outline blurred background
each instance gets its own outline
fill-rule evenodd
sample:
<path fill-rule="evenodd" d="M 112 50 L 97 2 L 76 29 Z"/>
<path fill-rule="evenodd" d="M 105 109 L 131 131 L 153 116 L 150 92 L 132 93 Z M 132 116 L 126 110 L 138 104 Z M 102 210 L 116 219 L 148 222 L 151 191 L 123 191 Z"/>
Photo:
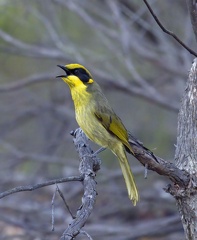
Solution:
<path fill-rule="evenodd" d="M 86 66 L 100 85 L 115 111 L 122 119 L 128 130 L 156 154 L 168 160 L 173 161 L 176 140 L 177 116 L 181 98 L 193 57 L 174 40 L 160 29 L 148 11 L 143 1 L 135 0 L 91 0 L 35 0 L 31 1 L 21 0 L 0 0 L 0 126 L 0 192 L 22 185 L 30 185 L 57 178 L 78 175 L 79 160 L 69 132 L 77 128 L 72 101 L 68 87 L 61 79 L 55 79 L 56 75 L 62 74 L 62 70 L 57 68 L 57 64 L 79 63 Z M 166 179 L 153 172 L 148 172 L 148 179 L 144 179 L 144 169 L 135 158 L 128 156 L 132 167 L 140 194 L 140 203 L 134 208 L 129 199 L 118 161 L 110 151 L 107 150 L 100 154 L 102 166 L 96 177 L 98 194 L 96 204 L 93 212 L 84 228 L 95 240 L 136 240 L 177 240 L 184 239 L 179 215 L 173 198 L 162 189 L 168 184 Z M 59 239 L 71 218 L 60 197 L 56 194 L 55 203 L 55 231 L 51 232 L 51 202 L 56 186 L 50 186 L 31 192 L 16 193 L 0 200 L 0 239 L 29 240 Z M 185 1 L 170 1 L 148 0 L 156 14 L 167 29 L 171 30 L 193 49 L 195 42 Z M 81 182 L 58 184 L 74 216 L 81 203 L 83 188 Z M 82 234 L 75 239 L 89 239 Z M 99 146 L 92 145 L 95 151 Z"/>

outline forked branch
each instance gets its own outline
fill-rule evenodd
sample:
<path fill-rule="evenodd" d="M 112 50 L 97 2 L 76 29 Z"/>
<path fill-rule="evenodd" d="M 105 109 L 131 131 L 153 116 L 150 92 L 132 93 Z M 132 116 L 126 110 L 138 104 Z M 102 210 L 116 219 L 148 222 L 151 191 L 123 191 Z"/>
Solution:
<path fill-rule="evenodd" d="M 88 219 L 88 218 L 92 211 L 95 203 L 97 193 L 96 191 L 96 187 L 95 174 L 100 168 L 100 161 L 96 156 L 92 155 L 93 151 L 91 149 L 88 145 L 88 140 L 87 138 L 80 128 L 78 128 L 78 129 L 70 134 L 74 136 L 74 143 L 78 153 L 81 161 L 80 164 L 79 170 L 81 175 L 84 176 L 83 184 L 84 186 L 84 193 L 82 199 L 82 204 L 78 211 L 77 210 L 76 218 L 72 221 L 64 232 L 60 240 L 69 240 L 73 239 L 80 233 L 81 229 L 85 224 Z"/>

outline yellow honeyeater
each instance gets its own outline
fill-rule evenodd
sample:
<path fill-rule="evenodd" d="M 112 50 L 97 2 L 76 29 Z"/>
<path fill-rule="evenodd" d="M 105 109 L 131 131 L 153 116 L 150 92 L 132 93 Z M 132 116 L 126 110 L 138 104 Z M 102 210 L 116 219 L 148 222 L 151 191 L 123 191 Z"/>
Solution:
<path fill-rule="evenodd" d="M 109 104 L 99 85 L 96 83 L 91 74 L 85 67 L 79 64 L 69 64 L 64 66 L 59 65 L 57 66 L 65 71 L 65 75 L 57 76 L 62 78 L 68 85 L 70 89 L 75 108 L 76 119 L 79 125 L 84 132 L 88 137 L 92 141 L 105 148 L 109 148 L 117 157 L 119 161 L 126 184 L 127 189 L 129 197 L 133 202 L 135 206 L 139 198 L 138 193 L 132 173 L 126 155 L 126 151 L 133 154 L 132 149 L 128 141 L 128 133 L 121 120 L 115 113 Z"/>

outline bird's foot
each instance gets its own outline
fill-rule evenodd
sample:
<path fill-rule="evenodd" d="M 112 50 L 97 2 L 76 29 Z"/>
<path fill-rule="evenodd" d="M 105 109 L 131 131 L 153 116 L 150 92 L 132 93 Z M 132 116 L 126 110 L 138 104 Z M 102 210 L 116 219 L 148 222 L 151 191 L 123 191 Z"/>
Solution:
<path fill-rule="evenodd" d="M 91 155 L 95 157 L 96 156 L 103 151 L 107 149 L 104 147 L 102 147 L 100 148 Z"/>

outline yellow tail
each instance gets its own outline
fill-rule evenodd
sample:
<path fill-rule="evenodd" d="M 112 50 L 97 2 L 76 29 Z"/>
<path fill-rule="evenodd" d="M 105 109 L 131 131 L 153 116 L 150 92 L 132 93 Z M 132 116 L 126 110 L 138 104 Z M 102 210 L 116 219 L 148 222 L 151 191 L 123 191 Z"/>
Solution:
<path fill-rule="evenodd" d="M 126 154 L 124 150 L 123 150 L 117 154 L 117 151 L 116 154 L 119 160 L 123 175 L 125 180 L 128 193 L 129 197 L 132 200 L 134 207 L 139 199 L 138 192 L 134 179 L 134 178 L 129 165 Z"/>

